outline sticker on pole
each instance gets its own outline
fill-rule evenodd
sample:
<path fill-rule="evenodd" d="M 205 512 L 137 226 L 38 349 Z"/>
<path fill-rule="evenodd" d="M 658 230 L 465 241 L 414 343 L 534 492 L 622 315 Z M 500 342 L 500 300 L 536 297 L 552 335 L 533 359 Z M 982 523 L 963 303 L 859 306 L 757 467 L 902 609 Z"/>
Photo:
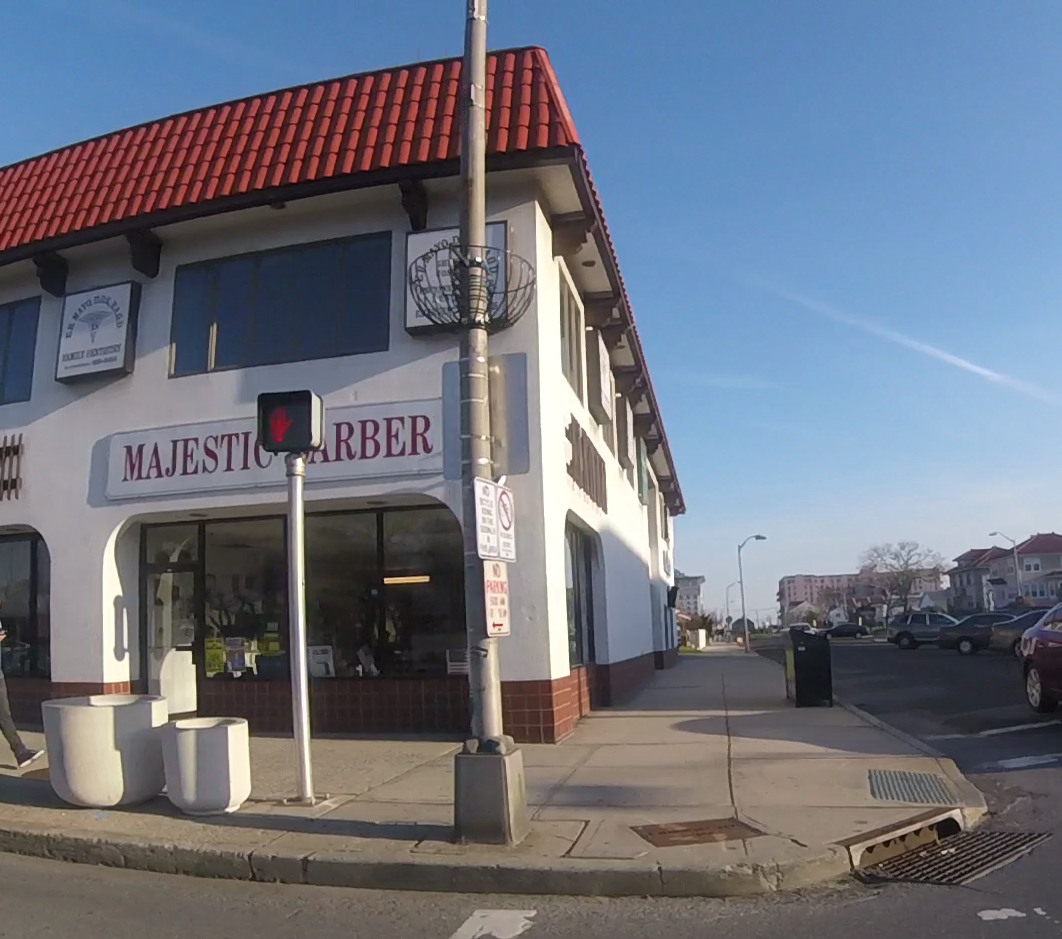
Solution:
<path fill-rule="evenodd" d="M 498 561 L 486 561 L 484 565 L 484 584 L 487 634 L 491 637 L 500 637 L 509 636 L 511 631 L 509 597 L 508 564 Z"/>
<path fill-rule="evenodd" d="M 487 478 L 477 477 L 474 481 L 476 514 L 477 548 L 479 557 L 486 561 L 514 562 L 516 558 L 515 533 L 515 507 L 511 490 Z"/>

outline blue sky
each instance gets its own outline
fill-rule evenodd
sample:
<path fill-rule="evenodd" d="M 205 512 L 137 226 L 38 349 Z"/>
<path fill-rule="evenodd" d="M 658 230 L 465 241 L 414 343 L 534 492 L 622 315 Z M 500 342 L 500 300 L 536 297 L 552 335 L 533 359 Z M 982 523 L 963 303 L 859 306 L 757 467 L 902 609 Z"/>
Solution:
<path fill-rule="evenodd" d="M 1062 4 L 976 0 L 672 0 L 667 5 L 600 0 L 492 0 L 489 27 L 491 48 L 540 43 L 551 55 L 602 193 L 690 510 L 678 528 L 678 566 L 706 574 L 708 604 L 721 607 L 724 587 L 735 578 L 735 544 L 753 531 L 769 536 L 746 553 L 749 608 L 773 607 L 776 580 L 785 573 L 848 571 L 871 542 L 914 538 L 950 555 L 986 543 L 993 528 L 1017 536 L 1060 528 L 1055 466 L 1062 455 L 1062 389 L 1053 369 L 1062 340 L 1062 56 Z M 289 84 L 461 52 L 463 0 L 255 0 L 37 0 L 5 7 L 0 52 L 10 93 L 0 96 L 0 165 L 128 124 Z"/>

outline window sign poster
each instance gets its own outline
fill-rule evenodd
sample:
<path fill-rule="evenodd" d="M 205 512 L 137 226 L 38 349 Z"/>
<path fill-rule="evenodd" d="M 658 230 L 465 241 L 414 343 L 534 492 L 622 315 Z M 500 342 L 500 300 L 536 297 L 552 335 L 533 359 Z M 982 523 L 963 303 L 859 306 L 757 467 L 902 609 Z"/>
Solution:
<path fill-rule="evenodd" d="M 407 233 L 406 246 L 406 271 L 405 328 L 411 332 L 434 329 L 439 329 L 418 309 L 410 287 L 410 278 L 413 264 L 425 264 L 427 260 L 417 261 L 438 245 L 444 244 L 457 245 L 459 241 L 459 229 L 450 228 Z M 505 295 L 506 287 L 507 265 L 502 263 L 507 247 L 507 222 L 493 222 L 487 224 L 487 246 L 498 249 L 487 258 L 487 276 L 493 298 L 491 315 L 496 316 L 499 311 L 497 304 Z M 429 260 L 436 265 L 435 271 L 426 271 L 422 276 L 427 282 L 456 291 L 458 286 L 446 262 L 452 256 L 444 251 Z"/>
<path fill-rule="evenodd" d="M 72 382 L 80 379 L 131 373 L 134 365 L 137 321 L 140 296 L 140 283 L 127 282 L 65 296 L 62 309 L 55 378 L 60 382 Z"/>

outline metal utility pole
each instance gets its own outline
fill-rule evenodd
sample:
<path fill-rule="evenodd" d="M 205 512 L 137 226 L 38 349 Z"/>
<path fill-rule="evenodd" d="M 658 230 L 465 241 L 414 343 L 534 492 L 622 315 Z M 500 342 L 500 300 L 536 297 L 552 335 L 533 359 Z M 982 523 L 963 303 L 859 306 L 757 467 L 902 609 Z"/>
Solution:
<path fill-rule="evenodd" d="M 473 738 L 455 758 L 454 826 L 458 840 L 510 844 L 521 841 L 530 828 L 522 754 L 503 730 L 498 640 L 487 633 L 484 564 L 479 552 L 475 478 L 493 479 L 489 396 L 488 327 L 490 314 L 486 260 L 486 124 L 487 0 L 467 0 L 464 59 L 461 75 L 461 105 L 464 131 L 461 154 L 461 181 L 464 195 L 459 222 L 460 278 L 460 309 L 465 327 L 460 343 L 462 491 L 466 611 Z"/>
<path fill-rule="evenodd" d="M 725 618 L 724 620 L 725 632 L 730 632 L 730 591 L 733 587 L 738 586 L 739 581 L 734 581 L 727 585 L 725 592 Z"/>
<path fill-rule="evenodd" d="M 1018 552 L 1018 544 L 1016 540 L 1001 532 L 997 531 L 992 531 L 988 537 L 1000 537 L 1011 543 L 1015 568 L 1016 582 L 1016 593 L 1017 599 L 1021 597 L 1022 578 Z"/>
<path fill-rule="evenodd" d="M 738 579 L 742 615 L 742 619 L 744 635 L 744 651 L 747 653 L 751 652 L 750 639 L 746 609 L 745 596 L 743 580 L 742 551 L 746 544 L 751 540 L 761 541 L 766 540 L 766 536 L 758 534 L 746 538 L 738 545 L 737 550 L 739 581 Z"/>
<path fill-rule="evenodd" d="M 478 553 L 475 481 L 476 476 L 492 478 L 487 324 L 489 315 L 485 279 L 487 274 L 482 250 L 486 244 L 485 158 L 486 154 L 486 20 L 487 0 L 469 0 L 462 74 L 462 100 L 465 118 L 460 170 L 464 195 L 460 219 L 460 246 L 467 263 L 461 285 L 461 300 L 470 324 L 461 339 L 462 472 L 466 608 L 469 652 L 469 670 L 473 735 L 481 741 L 503 736 L 497 640 L 488 636 L 484 600 L 484 568 Z"/>
<path fill-rule="evenodd" d="M 316 800 L 314 788 L 310 744 L 311 739 L 305 606 L 304 489 L 306 458 L 305 453 L 287 453 L 285 463 L 289 489 L 288 512 L 288 575 L 289 639 L 293 724 L 297 763 L 298 803 L 313 805 Z"/>

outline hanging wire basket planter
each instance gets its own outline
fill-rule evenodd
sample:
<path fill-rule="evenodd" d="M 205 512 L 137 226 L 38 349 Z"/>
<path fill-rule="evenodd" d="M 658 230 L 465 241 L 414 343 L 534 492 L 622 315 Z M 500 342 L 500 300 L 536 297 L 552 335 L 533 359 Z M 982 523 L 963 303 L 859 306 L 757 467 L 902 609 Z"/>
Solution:
<path fill-rule="evenodd" d="M 437 244 L 410 264 L 408 275 L 410 293 L 419 313 L 435 326 L 456 329 L 482 324 L 491 334 L 511 326 L 525 314 L 535 296 L 535 271 L 533 265 L 521 256 L 495 246 L 471 246 L 466 255 L 455 238 Z M 465 304 L 462 287 L 467 277 L 469 302 Z"/>

